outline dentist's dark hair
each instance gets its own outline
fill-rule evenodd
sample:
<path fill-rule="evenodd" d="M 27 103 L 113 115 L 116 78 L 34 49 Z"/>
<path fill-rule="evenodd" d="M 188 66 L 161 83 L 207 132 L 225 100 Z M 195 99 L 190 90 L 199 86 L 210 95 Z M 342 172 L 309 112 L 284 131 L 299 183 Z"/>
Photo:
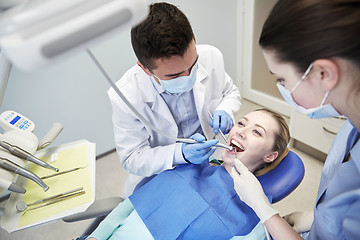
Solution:
<path fill-rule="evenodd" d="M 351 61 L 360 70 L 360 0 L 279 0 L 270 13 L 263 27 L 259 41 L 260 46 L 266 50 L 274 51 L 277 60 L 281 62 L 291 62 L 296 68 L 299 73 L 304 72 L 310 63 L 318 59 L 327 59 L 337 57 Z"/>
<path fill-rule="evenodd" d="M 154 63 L 155 59 L 169 58 L 173 56 L 180 56 L 182 57 L 190 45 L 191 41 L 195 39 L 193 31 L 186 15 L 175 6 L 164 2 L 151 4 L 150 6 L 149 15 L 145 20 L 131 30 L 131 40 L 133 49 L 140 63 L 151 71 L 157 67 Z"/>

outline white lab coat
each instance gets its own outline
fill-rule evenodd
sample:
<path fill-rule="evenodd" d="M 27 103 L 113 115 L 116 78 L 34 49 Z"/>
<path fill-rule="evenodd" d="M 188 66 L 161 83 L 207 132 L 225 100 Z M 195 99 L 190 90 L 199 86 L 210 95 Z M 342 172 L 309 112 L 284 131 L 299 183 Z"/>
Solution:
<path fill-rule="evenodd" d="M 175 147 L 177 143 L 153 131 L 138 119 L 134 113 L 130 110 L 112 88 L 108 92 L 113 110 L 113 119 L 116 148 L 122 167 L 130 173 L 124 189 L 123 197 L 128 197 L 133 191 L 135 187 L 142 179 L 159 173 L 167 169 L 170 169 L 179 164 L 185 163 L 184 159 L 175 159 Z M 225 71 L 223 57 L 221 53 L 217 48 L 207 45 L 198 45 L 197 50 L 199 57 L 198 61 L 199 65 L 196 81 L 193 90 L 196 108 L 201 124 L 202 129 L 207 139 L 212 139 L 214 135 L 212 129 L 209 125 L 209 120 L 208 111 L 213 112 L 216 110 L 225 110 L 234 120 L 234 114 L 239 110 L 241 97 L 238 89 Z M 172 136 L 176 137 L 178 133 L 178 129 L 170 111 L 164 101 L 155 88 L 150 78 L 139 66 L 135 65 L 124 74 L 124 75 L 116 84 L 121 91 L 132 104 L 148 121 L 161 130 Z"/>

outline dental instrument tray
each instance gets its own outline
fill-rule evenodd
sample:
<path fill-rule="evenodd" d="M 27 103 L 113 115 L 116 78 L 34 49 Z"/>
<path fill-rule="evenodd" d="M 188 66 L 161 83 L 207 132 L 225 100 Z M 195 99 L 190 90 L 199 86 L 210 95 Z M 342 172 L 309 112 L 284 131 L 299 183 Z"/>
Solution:
<path fill-rule="evenodd" d="M 95 144 L 84 140 L 78 141 L 41 150 L 36 153 L 36 157 L 50 163 L 61 170 L 58 173 L 35 164 L 29 164 L 29 170 L 39 176 L 50 188 L 45 192 L 34 182 L 26 178 L 18 178 L 16 183 L 27 190 L 25 194 L 12 193 L 6 205 L 4 214 L 1 218 L 0 224 L 2 228 L 10 233 L 19 230 L 35 226 L 52 221 L 77 213 L 83 212 L 94 202 L 95 196 Z M 20 207 L 25 203 L 28 208 L 27 210 Z"/>

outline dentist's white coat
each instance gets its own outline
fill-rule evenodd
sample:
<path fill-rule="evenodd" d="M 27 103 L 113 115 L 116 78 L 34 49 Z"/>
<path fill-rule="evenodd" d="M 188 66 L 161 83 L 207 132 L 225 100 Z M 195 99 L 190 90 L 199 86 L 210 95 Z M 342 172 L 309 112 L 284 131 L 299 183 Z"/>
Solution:
<path fill-rule="evenodd" d="M 116 148 L 122 167 L 130 173 L 123 192 L 123 197 L 128 197 L 133 191 L 135 187 L 142 179 L 159 173 L 167 169 L 170 169 L 179 164 L 185 163 L 184 159 L 175 159 L 176 144 L 180 145 L 183 143 L 177 143 L 153 131 L 138 119 L 134 113 L 130 110 L 112 88 L 108 92 L 113 110 L 113 119 Z M 207 139 L 212 139 L 214 135 L 212 129 L 209 125 L 209 120 L 208 111 L 213 112 L 216 110 L 225 110 L 234 120 L 234 114 L 239 110 L 241 97 L 238 89 L 225 71 L 223 57 L 221 53 L 217 48 L 207 45 L 197 45 L 197 50 L 199 57 L 198 61 L 199 65 L 196 82 L 193 89 L 196 108 L 201 124 L 202 129 Z M 124 75 L 116 84 L 121 91 L 132 104 L 148 121 L 161 130 L 172 136 L 176 137 L 178 133 L 177 126 L 172 115 L 165 102 L 154 87 L 150 78 L 139 66 L 135 65 L 124 74 Z M 177 151 L 181 151 L 181 147 L 177 147 Z M 176 153 L 182 156 L 181 152 Z"/>

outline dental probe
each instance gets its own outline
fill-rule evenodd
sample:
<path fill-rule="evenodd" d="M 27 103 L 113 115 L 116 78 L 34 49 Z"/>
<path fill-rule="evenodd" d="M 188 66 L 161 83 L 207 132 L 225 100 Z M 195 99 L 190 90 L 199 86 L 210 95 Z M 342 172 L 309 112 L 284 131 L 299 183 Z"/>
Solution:
<path fill-rule="evenodd" d="M 59 171 L 59 169 L 52 166 L 36 157 L 30 153 L 17 146 L 16 146 L 4 141 L 0 141 L 0 146 L 6 149 L 7 150 L 12 154 L 23 159 L 30 161 L 36 164 L 46 168 L 51 169 L 57 172 Z"/>
<path fill-rule="evenodd" d="M 222 137 L 227 144 L 228 142 L 224 134 L 220 128 L 219 127 L 219 131 Z M 213 118 L 212 114 L 208 111 L 208 113 L 211 119 L 213 120 Z"/>
<path fill-rule="evenodd" d="M 65 200 L 78 196 L 85 194 L 85 193 L 84 189 L 83 191 L 77 192 L 72 193 L 67 195 L 56 198 L 54 200 L 50 201 L 38 206 L 32 208 L 28 208 L 24 210 L 22 215 L 25 215 L 26 212 L 34 210 L 47 206 L 60 202 L 64 200 Z"/>
<path fill-rule="evenodd" d="M 232 148 L 234 149 L 235 155 L 235 159 L 237 159 L 237 152 L 236 147 Z M 234 163 L 234 167 L 236 171 L 240 174 L 240 173 L 236 167 L 236 166 Z"/>
<path fill-rule="evenodd" d="M 80 169 L 86 168 L 84 167 L 78 167 L 76 168 L 75 168 L 68 170 L 60 172 L 58 172 L 54 174 L 49 175 L 42 177 L 41 178 L 41 179 L 45 179 L 57 176 L 68 173 L 76 171 Z"/>
<path fill-rule="evenodd" d="M 36 201 L 28 204 L 23 201 L 18 202 L 16 205 L 16 209 L 20 212 L 21 212 L 25 211 L 28 207 L 44 202 L 48 201 L 62 197 L 66 196 L 73 193 L 78 192 L 84 189 L 82 188 L 84 187 L 79 187 L 79 188 L 69 191 L 64 192 L 59 194 Z"/>
<path fill-rule="evenodd" d="M 47 191 L 49 188 L 39 177 L 30 171 L 14 163 L 8 159 L 6 158 L 0 157 L 0 167 L 11 172 L 13 172 L 29 179 L 33 181 L 43 188 L 44 191 Z"/>

